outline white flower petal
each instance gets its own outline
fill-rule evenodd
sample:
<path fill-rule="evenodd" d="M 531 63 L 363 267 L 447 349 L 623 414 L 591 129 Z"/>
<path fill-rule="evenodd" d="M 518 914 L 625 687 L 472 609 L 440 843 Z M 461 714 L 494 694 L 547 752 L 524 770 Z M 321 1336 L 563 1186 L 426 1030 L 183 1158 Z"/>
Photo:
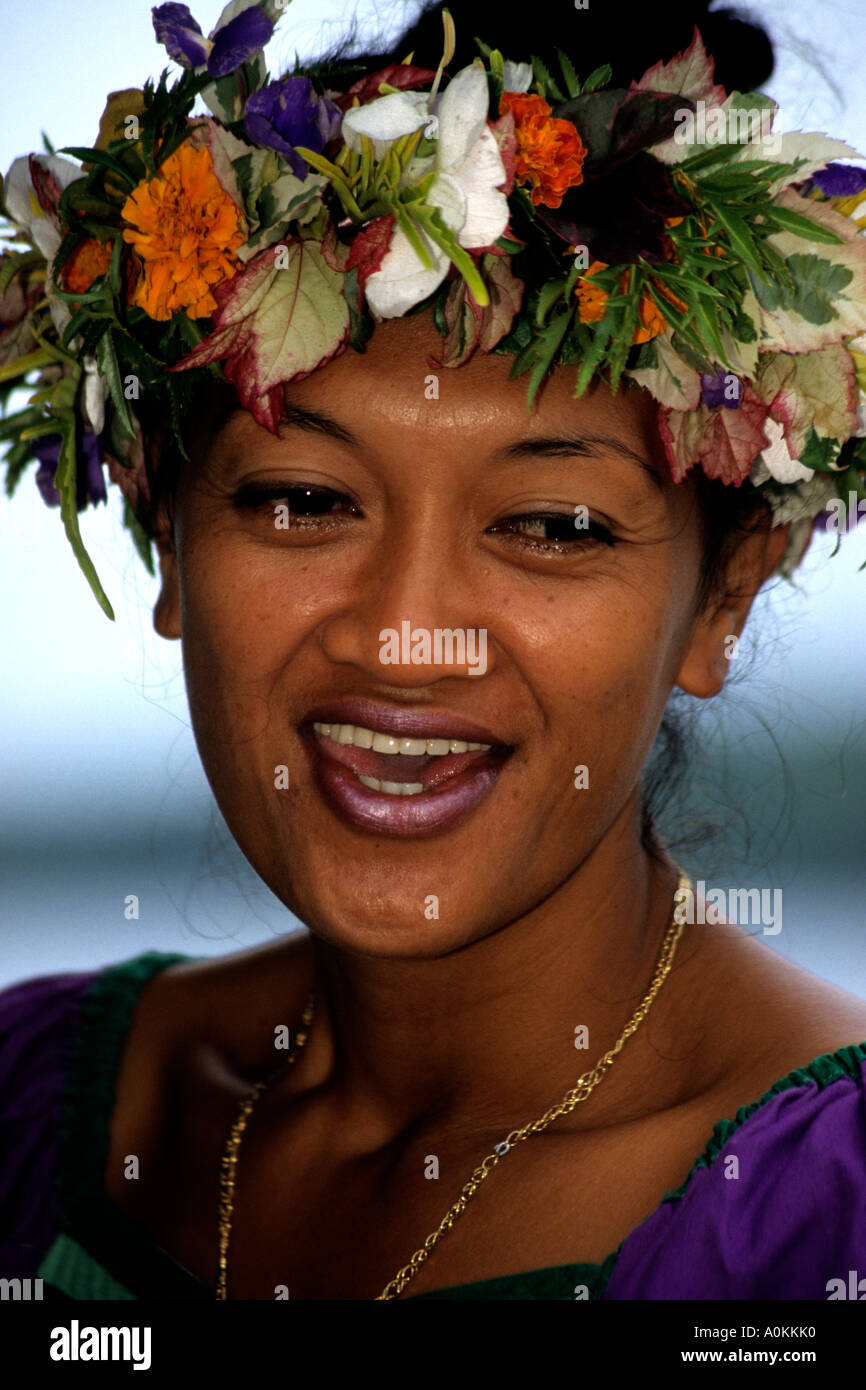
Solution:
<path fill-rule="evenodd" d="M 91 355 L 84 355 L 82 359 L 85 374 L 84 381 L 84 410 L 92 432 L 97 435 L 101 434 L 104 427 L 105 413 L 105 401 L 108 393 L 106 384 L 99 374 L 96 358 Z"/>
<path fill-rule="evenodd" d="M 46 275 L 45 288 L 50 314 L 55 327 L 59 335 L 63 334 L 72 317 L 72 312 L 68 304 L 59 298 L 55 292 L 54 282 L 49 261 Z M 81 341 L 80 335 L 75 335 L 70 344 L 70 348 L 74 353 Z"/>
<path fill-rule="evenodd" d="M 437 163 L 439 170 L 450 173 L 462 164 L 486 127 L 489 99 L 486 75 L 481 68 L 473 64 L 461 70 L 451 81 L 445 91 L 438 109 L 439 121 Z"/>
<path fill-rule="evenodd" d="M 344 114 L 341 129 L 342 137 L 347 146 L 357 153 L 361 152 L 361 134 L 367 135 L 373 142 L 376 160 L 382 159 L 393 141 L 417 130 L 425 124 L 427 119 L 427 94 L 416 92 L 396 92 L 384 95 L 367 104 L 352 108 Z"/>
<path fill-rule="evenodd" d="M 389 250 L 383 259 L 380 268 L 370 276 L 366 283 L 366 299 L 373 313 L 383 319 L 401 316 L 435 290 L 445 277 L 450 263 L 448 257 L 419 232 L 431 256 L 433 268 L 428 270 L 423 266 L 410 242 L 400 228 L 395 228 Z"/>
<path fill-rule="evenodd" d="M 436 176 L 427 194 L 426 203 L 438 209 L 447 227 L 461 239 L 459 235 L 466 219 L 467 201 L 465 194 L 458 180 L 445 173 L 439 172 Z"/>
<path fill-rule="evenodd" d="M 504 60 L 503 87 L 505 91 L 524 93 L 528 92 L 532 79 L 532 68 L 530 63 L 516 63 L 509 60 Z"/>
<path fill-rule="evenodd" d="M 453 176 L 464 194 L 466 206 L 465 220 L 457 239 L 463 247 L 475 247 L 491 245 L 504 233 L 509 220 L 509 210 L 507 198 L 497 185 L 504 183 L 507 177 L 496 138 L 486 124 L 481 135 L 467 158 Z"/>
<path fill-rule="evenodd" d="M 764 433 L 769 443 L 769 447 L 763 450 L 750 471 L 751 482 L 764 481 L 766 477 L 756 465 L 760 461 L 772 477 L 782 483 L 794 483 L 811 479 L 815 471 L 801 464 L 790 455 L 784 437 L 783 425 L 769 416 L 764 425 Z"/>
<path fill-rule="evenodd" d="M 13 161 L 6 176 L 4 187 L 6 205 L 10 216 L 17 226 L 28 235 L 31 240 L 47 259 L 53 259 L 60 244 L 61 236 L 50 215 L 45 212 L 40 205 L 31 180 L 28 156 L 20 156 Z M 57 155 L 39 154 L 38 161 L 53 174 L 62 189 L 83 176 L 81 167 Z"/>

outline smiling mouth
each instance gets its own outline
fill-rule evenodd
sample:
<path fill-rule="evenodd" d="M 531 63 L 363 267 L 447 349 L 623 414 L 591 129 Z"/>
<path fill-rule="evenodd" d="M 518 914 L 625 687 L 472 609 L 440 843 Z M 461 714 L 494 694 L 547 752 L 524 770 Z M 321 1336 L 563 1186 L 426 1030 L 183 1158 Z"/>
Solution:
<path fill-rule="evenodd" d="M 440 737 L 435 735 L 410 737 L 388 734 L 361 725 L 313 722 L 299 731 L 310 751 L 317 780 L 329 803 L 346 819 L 359 826 L 397 835 L 419 834 L 439 828 L 464 815 L 482 800 L 498 779 L 499 771 L 514 749 L 506 745 Z"/>
<path fill-rule="evenodd" d="M 434 789 L 497 749 L 501 754 L 505 746 L 434 737 L 404 737 L 386 734 L 359 725 L 314 723 L 312 727 L 328 756 L 351 770 L 360 782 L 370 789 L 392 795 L 417 795 Z"/>

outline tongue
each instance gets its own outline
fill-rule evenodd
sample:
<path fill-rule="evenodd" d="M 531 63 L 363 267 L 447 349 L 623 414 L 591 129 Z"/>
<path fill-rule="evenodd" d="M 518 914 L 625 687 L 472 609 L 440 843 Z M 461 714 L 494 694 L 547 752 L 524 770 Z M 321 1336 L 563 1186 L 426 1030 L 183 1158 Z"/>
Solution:
<path fill-rule="evenodd" d="M 416 755 L 379 753 L 371 749 L 363 749 L 351 744 L 340 744 L 316 733 L 317 743 L 328 756 L 350 769 L 355 775 L 373 777 L 380 781 L 405 782 L 418 782 L 426 787 L 434 785 L 460 771 L 471 762 L 486 755 L 478 750 L 444 755 Z"/>

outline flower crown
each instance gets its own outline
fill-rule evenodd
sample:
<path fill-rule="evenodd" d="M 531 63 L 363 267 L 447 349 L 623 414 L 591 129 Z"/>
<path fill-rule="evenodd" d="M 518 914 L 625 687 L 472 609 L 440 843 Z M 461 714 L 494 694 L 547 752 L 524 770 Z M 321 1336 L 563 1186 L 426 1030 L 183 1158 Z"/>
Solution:
<path fill-rule="evenodd" d="M 286 383 L 303 378 L 349 348 L 362 352 L 375 322 L 430 308 L 444 345 L 436 367 L 457 367 L 477 351 L 513 354 L 512 376 L 528 373 L 528 407 L 551 365 L 576 364 L 575 396 L 600 377 L 616 392 L 623 378 L 649 391 L 658 403 L 660 432 L 675 481 L 698 464 L 708 477 L 757 489 L 792 534 L 780 570 L 790 578 L 818 516 L 866 506 L 866 172 L 832 161 L 858 152 L 821 134 L 772 132 L 775 103 L 760 93 L 725 93 L 696 29 L 690 48 L 625 88 L 611 88 L 609 66 L 581 78 L 564 52 L 555 77 L 538 58 L 515 63 L 477 39 L 480 57 L 446 81 L 455 32 L 446 10 L 444 54 L 436 72 L 404 61 L 352 82 L 359 64 L 316 65 L 270 80 L 262 51 L 287 0 L 232 0 L 207 39 L 184 4 L 161 4 L 152 10 L 156 38 L 185 70 L 179 80 L 111 94 L 95 146 L 16 158 L 1 189 L 10 245 L 0 255 L 0 398 L 27 381 L 36 388 L 25 408 L 0 419 L 8 496 L 32 460 L 44 501 L 60 508 L 67 536 L 103 610 L 115 616 L 80 537 L 77 512 L 107 497 L 103 466 L 124 495 L 124 519 L 151 574 L 153 528 L 138 400 L 159 403 L 185 457 L 184 414 L 205 374 L 231 382 L 241 403 L 261 425 L 277 433 Z M 211 115 L 190 116 L 197 95 Z"/>

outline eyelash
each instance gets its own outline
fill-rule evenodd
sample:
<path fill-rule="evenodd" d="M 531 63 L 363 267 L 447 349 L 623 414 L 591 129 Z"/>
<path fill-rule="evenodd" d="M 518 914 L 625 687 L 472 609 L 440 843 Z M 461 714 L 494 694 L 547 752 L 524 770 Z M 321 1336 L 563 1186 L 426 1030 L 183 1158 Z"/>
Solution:
<path fill-rule="evenodd" d="M 609 529 L 599 522 L 591 521 L 584 527 L 576 528 L 574 515 L 567 512 L 532 512 L 510 516 L 490 529 L 492 533 L 502 532 L 506 526 L 519 522 L 550 524 L 555 522 L 566 523 L 572 533 L 567 540 L 540 539 L 510 532 L 510 541 L 534 553 L 572 554 L 592 541 L 613 547 L 616 543 Z M 316 529 L 337 519 L 325 512 L 309 517 L 299 516 L 289 500 L 292 494 L 305 493 L 308 499 L 329 498 L 347 505 L 350 511 L 357 514 L 358 509 L 348 496 L 330 489 L 298 484 L 270 488 L 251 484 L 240 490 L 235 499 L 236 507 L 245 510 L 263 510 L 275 502 L 289 503 L 289 529 L 301 530 Z"/>

